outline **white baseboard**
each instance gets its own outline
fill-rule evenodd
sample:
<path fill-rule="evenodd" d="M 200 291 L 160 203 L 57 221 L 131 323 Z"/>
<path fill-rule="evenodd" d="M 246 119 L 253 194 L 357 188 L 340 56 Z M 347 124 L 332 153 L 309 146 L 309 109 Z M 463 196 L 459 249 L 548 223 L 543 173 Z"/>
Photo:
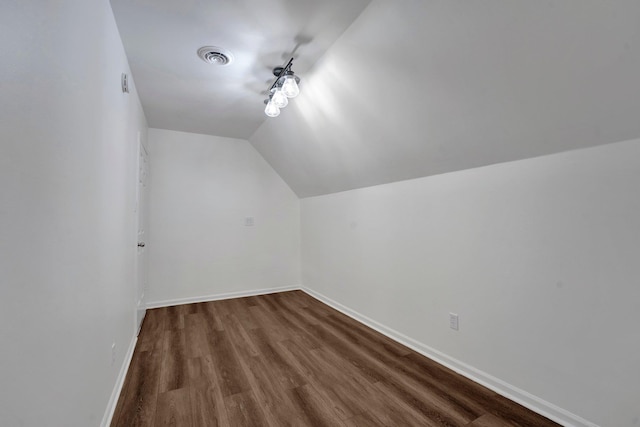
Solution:
<path fill-rule="evenodd" d="M 134 336 L 131 341 L 122 365 L 115 385 L 113 390 L 107 407 L 101 423 L 101 427 L 108 427 L 111 423 L 118 400 L 123 387 L 127 372 L 132 359 L 137 340 L 137 336 Z"/>
<path fill-rule="evenodd" d="M 306 287 L 301 287 L 304 292 L 359 322 L 408 347 L 446 367 L 474 381 L 515 402 L 564 426 L 571 427 L 597 427 L 599 426 L 557 406 L 550 403 L 493 376 L 445 354 L 380 323 L 321 294 Z"/>
<path fill-rule="evenodd" d="M 244 291 L 233 292 L 201 296 L 175 299 L 151 302 L 147 302 L 146 307 L 149 309 L 170 306 L 195 303 L 212 301 L 260 295 L 301 289 L 300 285 L 293 285 L 291 286 L 278 287 Z"/>

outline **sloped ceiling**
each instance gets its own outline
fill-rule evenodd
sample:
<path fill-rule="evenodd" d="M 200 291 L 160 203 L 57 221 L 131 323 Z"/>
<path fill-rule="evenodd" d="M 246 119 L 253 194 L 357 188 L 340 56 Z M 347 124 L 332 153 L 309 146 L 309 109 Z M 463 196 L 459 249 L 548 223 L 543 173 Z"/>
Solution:
<path fill-rule="evenodd" d="M 551 0 L 544 1 L 476 0 L 374 0 L 310 71 L 302 76 L 301 93 L 278 117 L 264 122 L 249 140 L 301 198 L 581 148 L 640 137 L 640 3 L 636 0 Z"/>
<path fill-rule="evenodd" d="M 272 68 L 283 65 L 293 51 L 295 72 L 304 74 L 315 63 L 367 5 L 369 0 L 111 0 L 111 4 L 148 122 L 150 127 L 247 139 L 265 119 L 263 101 L 270 83 L 273 79 Z M 224 67 L 207 64 L 196 56 L 199 47 L 213 45 L 231 50 L 236 62 Z"/>

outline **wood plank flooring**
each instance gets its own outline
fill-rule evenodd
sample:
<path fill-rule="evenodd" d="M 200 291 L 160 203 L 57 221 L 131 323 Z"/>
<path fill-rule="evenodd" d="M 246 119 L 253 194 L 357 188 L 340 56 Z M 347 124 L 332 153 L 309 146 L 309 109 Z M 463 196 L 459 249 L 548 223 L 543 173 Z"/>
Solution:
<path fill-rule="evenodd" d="M 557 426 L 553 422 L 453 372 L 338 312 L 300 291 L 161 308 L 148 310 L 111 426 L 344 426 Z"/>

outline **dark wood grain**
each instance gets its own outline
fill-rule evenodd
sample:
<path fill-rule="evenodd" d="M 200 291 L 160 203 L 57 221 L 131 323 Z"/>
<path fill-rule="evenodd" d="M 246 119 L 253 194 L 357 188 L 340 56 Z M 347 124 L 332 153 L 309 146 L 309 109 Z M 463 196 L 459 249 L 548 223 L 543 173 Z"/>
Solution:
<path fill-rule="evenodd" d="M 286 425 L 297 426 L 304 425 L 303 417 L 301 417 L 297 407 L 293 405 L 287 394 L 282 392 L 281 388 L 264 358 L 258 357 L 254 357 L 243 360 L 246 373 L 257 401 L 263 411 L 267 424 L 272 425 Z"/>
<path fill-rule="evenodd" d="M 154 309 L 147 312 L 130 367 L 113 417 L 112 426 L 273 426 L 460 426 L 483 427 L 529 426 L 544 427 L 557 424 L 473 382 L 331 308 L 300 291 Z"/>
<path fill-rule="evenodd" d="M 294 404 L 304 415 L 306 419 L 306 425 L 333 427 L 331 426 L 344 426 L 330 401 L 326 400 L 312 385 L 308 384 L 288 391 L 288 393 Z"/>
<path fill-rule="evenodd" d="M 181 388 L 158 394 L 157 409 L 154 424 L 156 426 L 172 426 L 177 427 L 193 425 L 189 391 L 189 388 Z"/>
<path fill-rule="evenodd" d="M 226 331 L 214 331 L 209 336 L 209 348 L 211 355 L 211 363 L 221 390 L 223 396 L 230 396 L 245 391 L 249 391 L 250 387 L 238 359 L 238 354 L 230 340 Z"/>
<path fill-rule="evenodd" d="M 475 420 L 466 426 L 473 427 L 509 427 L 514 425 L 510 423 L 493 415 L 489 414 L 485 414 Z"/>
<path fill-rule="evenodd" d="M 381 425 L 381 421 L 375 418 L 373 415 L 364 413 L 365 414 L 359 414 L 345 421 L 345 427 L 368 427 L 377 426 Z"/>
<path fill-rule="evenodd" d="M 268 426 L 263 413 L 251 391 L 243 393 L 239 393 L 225 398 L 225 404 L 229 418 L 229 422 L 231 426 L 249 426 L 253 427 Z"/>
<path fill-rule="evenodd" d="M 112 425 L 119 426 L 152 426 L 156 411 L 159 377 L 160 379 L 160 352 L 157 351 L 153 352 L 138 352 L 134 354 L 127 376 L 127 380 L 126 389 L 122 390 L 117 409 L 116 410 L 117 417 L 113 418 Z"/>
<path fill-rule="evenodd" d="M 164 343 L 162 355 L 162 364 L 160 374 L 160 380 L 159 393 L 163 393 L 169 391 L 182 388 L 188 385 L 188 370 L 186 353 L 187 349 L 186 342 L 186 334 L 184 329 L 170 329 L 165 331 L 164 338 Z M 182 318 L 184 325 L 184 316 Z"/>

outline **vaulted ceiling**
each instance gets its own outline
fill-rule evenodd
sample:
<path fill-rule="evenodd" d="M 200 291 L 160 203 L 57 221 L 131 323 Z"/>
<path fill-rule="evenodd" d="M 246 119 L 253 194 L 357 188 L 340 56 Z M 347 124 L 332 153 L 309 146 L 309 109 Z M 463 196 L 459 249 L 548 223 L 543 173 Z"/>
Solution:
<path fill-rule="evenodd" d="M 311 196 L 532 157 L 640 137 L 640 1 L 560 0 L 534 1 L 490 0 L 388 0 L 315 2 L 277 1 L 209 2 L 206 7 L 197 2 L 111 0 L 150 126 L 248 139 L 300 197 Z M 283 60 L 282 53 L 292 49 L 298 34 L 315 40 L 299 52 L 301 92 L 277 118 L 265 119 L 260 91 L 266 89 L 270 68 Z M 203 44 L 217 44 L 235 51 L 237 64 L 215 70 L 195 57 L 195 50 Z M 284 32 L 280 14 L 285 10 L 294 10 L 286 21 L 292 28 Z"/>
<path fill-rule="evenodd" d="M 325 52 L 366 6 L 370 0 L 132 0 L 111 0 L 113 11 L 148 122 L 151 127 L 247 139 L 265 119 L 263 102 L 270 82 L 274 79 L 272 68 L 283 65 L 293 51 L 295 71 L 304 74 Z M 232 51 L 234 62 L 228 66 L 217 66 L 203 62 L 196 54 L 199 47 L 213 45 Z"/>

